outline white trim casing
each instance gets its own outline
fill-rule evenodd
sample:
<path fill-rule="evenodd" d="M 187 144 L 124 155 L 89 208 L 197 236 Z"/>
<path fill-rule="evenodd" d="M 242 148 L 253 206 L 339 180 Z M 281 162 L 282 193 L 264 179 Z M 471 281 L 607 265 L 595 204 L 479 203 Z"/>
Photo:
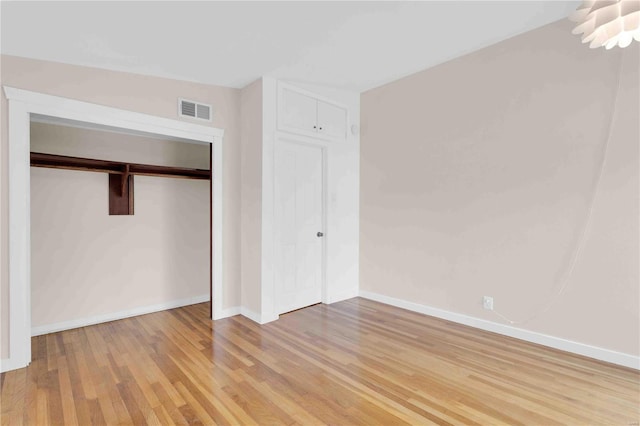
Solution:
<path fill-rule="evenodd" d="M 261 298 L 260 315 L 255 316 L 261 320 L 255 322 L 264 323 L 277 320 L 279 316 L 275 311 L 274 258 L 273 254 L 275 241 L 273 232 L 274 228 L 274 173 L 276 122 L 277 116 L 275 108 L 277 96 L 276 82 L 273 78 L 263 77 L 262 81 L 263 85 L 263 118 L 262 164 L 261 227 Z"/>
<path fill-rule="evenodd" d="M 360 297 L 446 320 L 484 330 L 572 353 L 631 368 L 640 370 L 640 357 L 610 350 L 536 332 L 530 331 L 469 316 L 391 297 L 377 293 L 360 290 Z"/>
<path fill-rule="evenodd" d="M 198 296 L 166 302 L 158 304 L 139 307 L 116 312 L 109 313 L 50 324 L 40 326 L 36 327 L 32 327 L 31 332 L 32 336 L 37 336 L 66 330 L 119 320 L 136 316 L 192 305 L 209 301 L 209 294 L 205 294 Z"/>
<path fill-rule="evenodd" d="M 21 102 L 30 107 L 28 112 L 47 116 L 83 122 L 146 133 L 166 136 L 208 143 L 212 143 L 212 138 L 222 138 L 225 130 L 198 124 L 174 120 L 97 104 L 4 86 L 5 97 L 10 101 Z"/>
<path fill-rule="evenodd" d="M 213 277 L 212 275 L 213 294 L 212 319 L 215 320 L 225 318 L 222 305 L 223 267 L 223 206 L 222 200 L 224 196 L 224 188 L 222 179 L 223 173 L 223 146 L 221 138 L 219 143 L 214 142 L 212 152 L 212 160 L 211 158 L 212 171 L 211 180 L 213 178 L 211 199 L 212 201 L 212 222 L 213 238 L 212 245 L 213 249 L 212 256 Z"/>
<path fill-rule="evenodd" d="M 30 310 L 23 307 L 30 306 L 30 232 L 30 176 L 29 143 L 30 137 L 29 114 L 27 106 L 22 102 L 15 102 L 9 101 L 9 109 L 10 113 L 9 122 L 8 166 L 9 176 L 9 254 L 9 353 L 8 364 L 18 368 L 28 365 L 31 357 L 30 323 L 31 319 Z M 26 140 L 27 143 L 12 144 L 11 140 Z M 4 359 L 0 368 L 6 372 Z"/>
<path fill-rule="evenodd" d="M 213 319 L 222 317 L 223 272 L 222 267 L 223 192 L 222 147 L 224 131 L 216 128 L 159 117 L 81 101 L 3 86 L 8 102 L 8 116 L 9 138 L 8 144 L 9 184 L 9 334 L 9 358 L 0 361 L 0 372 L 28 366 L 31 360 L 30 266 L 30 119 L 32 114 L 46 116 L 63 121 L 67 120 L 138 133 L 143 133 L 212 144 L 213 166 L 212 174 L 213 230 L 214 235 L 212 260 L 213 274 Z"/>

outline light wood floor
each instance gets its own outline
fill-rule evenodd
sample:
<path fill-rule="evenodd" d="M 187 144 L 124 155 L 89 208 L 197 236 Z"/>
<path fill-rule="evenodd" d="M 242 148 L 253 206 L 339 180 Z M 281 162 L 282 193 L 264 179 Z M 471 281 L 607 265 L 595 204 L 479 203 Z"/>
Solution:
<path fill-rule="evenodd" d="M 526 424 L 530 425 L 573 424 L 604 424 L 637 425 L 640 419 L 640 375 L 636 371 L 602 363 L 361 299 L 354 299 L 328 306 L 318 305 L 282 316 L 279 321 L 261 326 L 239 316 L 211 323 L 207 318 L 208 303 L 33 338 L 33 363 L 27 368 L 1 375 L 1 425 L 92 424 L 337 424 Z"/>

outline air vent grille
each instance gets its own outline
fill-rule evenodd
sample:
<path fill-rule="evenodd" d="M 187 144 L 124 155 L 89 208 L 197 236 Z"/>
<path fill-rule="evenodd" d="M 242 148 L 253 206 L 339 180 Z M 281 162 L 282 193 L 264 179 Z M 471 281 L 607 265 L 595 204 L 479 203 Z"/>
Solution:
<path fill-rule="evenodd" d="M 211 105 L 204 104 L 180 98 L 178 101 L 178 112 L 180 117 L 186 117 L 199 120 L 208 121 L 212 121 L 212 110 Z"/>
<path fill-rule="evenodd" d="M 195 110 L 196 112 L 196 104 L 191 102 L 183 101 L 182 100 L 181 107 L 181 114 L 187 116 L 191 117 L 195 117 L 196 115 Z"/>
<path fill-rule="evenodd" d="M 200 119 L 209 120 L 210 118 L 210 107 L 206 105 L 200 104 L 198 104 L 196 109 L 197 113 L 196 112 L 196 117 Z"/>

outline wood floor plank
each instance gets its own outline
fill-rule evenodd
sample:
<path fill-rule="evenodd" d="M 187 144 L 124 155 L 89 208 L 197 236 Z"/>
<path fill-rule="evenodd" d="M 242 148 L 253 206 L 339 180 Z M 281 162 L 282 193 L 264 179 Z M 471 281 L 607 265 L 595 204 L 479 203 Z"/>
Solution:
<path fill-rule="evenodd" d="M 63 424 L 68 425 L 78 425 L 78 421 L 76 413 L 72 388 L 71 381 L 66 360 L 66 356 L 60 356 L 58 362 L 58 374 L 60 397 L 62 404 Z"/>
<path fill-rule="evenodd" d="M 317 305 L 281 316 L 277 322 L 261 325 L 239 316 L 213 322 L 208 319 L 209 304 L 200 304 L 33 338 L 33 361 L 28 368 L 1 374 L 0 380 L 0 425 L 13 425 L 191 424 L 301 424 L 386 425 L 390 424 L 491 425 L 613 424 L 632 425 L 640 423 L 640 372 L 362 299 L 357 298 L 329 305 Z"/>
<path fill-rule="evenodd" d="M 161 405 L 155 408 L 156 412 L 161 411 L 166 413 L 171 420 L 164 424 L 175 424 L 177 425 L 188 424 L 186 420 L 172 399 L 168 394 L 163 386 L 158 383 L 154 383 L 152 386 L 157 397 Z M 164 415 L 158 415 L 159 419 L 163 419 Z M 182 406 L 187 404 L 185 403 L 179 405 Z"/>

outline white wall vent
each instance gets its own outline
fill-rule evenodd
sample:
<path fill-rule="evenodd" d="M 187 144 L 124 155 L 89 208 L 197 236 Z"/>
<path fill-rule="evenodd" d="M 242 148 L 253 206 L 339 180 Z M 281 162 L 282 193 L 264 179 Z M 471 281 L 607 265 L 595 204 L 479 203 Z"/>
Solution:
<path fill-rule="evenodd" d="M 178 98 L 178 115 L 181 117 L 185 117 L 192 118 L 205 121 L 212 121 L 212 109 L 211 105 L 204 104 L 182 98 Z"/>

